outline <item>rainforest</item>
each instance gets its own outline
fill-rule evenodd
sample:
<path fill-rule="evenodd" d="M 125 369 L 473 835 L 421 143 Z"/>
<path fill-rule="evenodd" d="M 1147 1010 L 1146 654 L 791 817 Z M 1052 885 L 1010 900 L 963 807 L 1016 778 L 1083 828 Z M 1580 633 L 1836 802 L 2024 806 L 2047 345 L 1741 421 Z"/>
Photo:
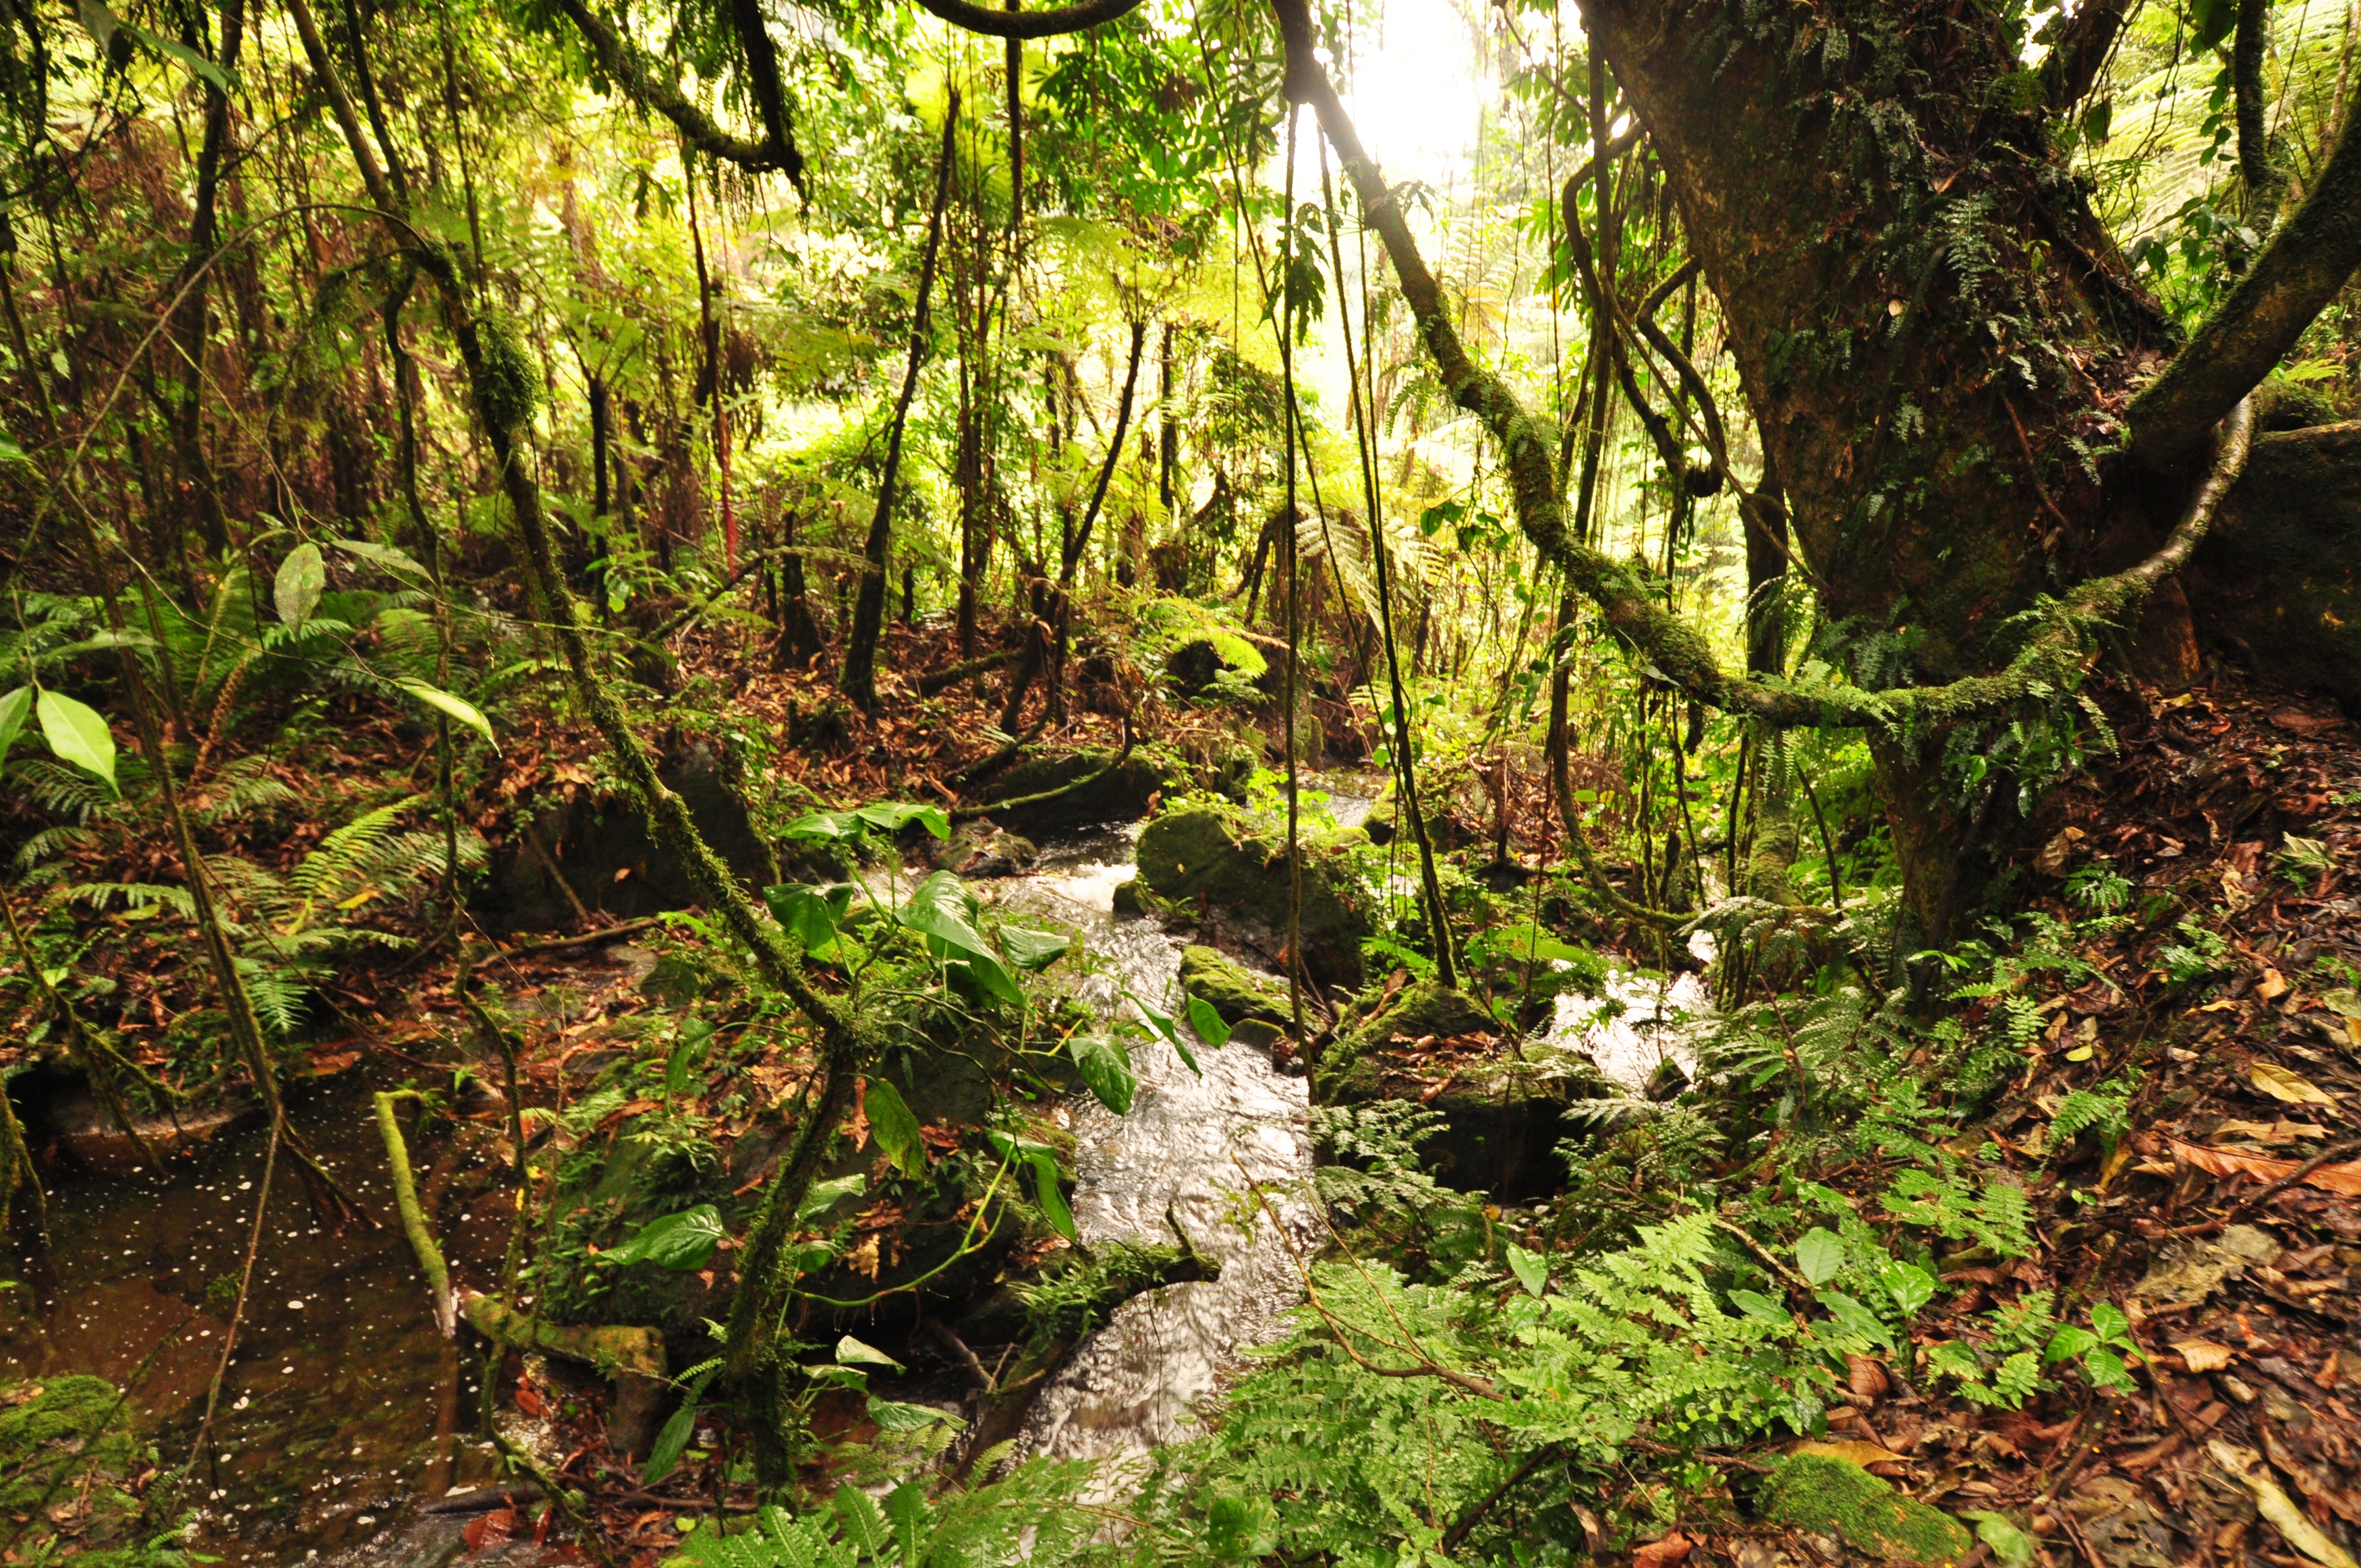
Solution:
<path fill-rule="evenodd" d="M 23 1568 L 2357 1568 L 2361 1525 L 2361 0 L 0 0 L 0 1562 Z"/>

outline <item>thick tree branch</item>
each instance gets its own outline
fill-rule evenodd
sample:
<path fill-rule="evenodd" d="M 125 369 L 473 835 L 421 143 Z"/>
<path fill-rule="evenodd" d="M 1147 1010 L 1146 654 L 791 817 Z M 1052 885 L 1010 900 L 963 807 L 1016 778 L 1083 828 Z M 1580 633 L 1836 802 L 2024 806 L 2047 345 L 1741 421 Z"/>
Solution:
<path fill-rule="evenodd" d="M 2081 101 L 2091 90 L 2122 27 L 2129 0 L 2085 0 L 2065 26 L 2040 70 L 2046 96 L 2052 110 L 2063 112 Z"/>
<path fill-rule="evenodd" d="M 2214 425 L 2259 384 L 2361 266 L 2361 114 L 2349 107 L 2336 145 L 2299 205 L 2226 299 L 2161 375 L 2134 400 L 2128 414 L 2134 455 L 2150 467 L 2172 473 L 2192 465 Z"/>
<path fill-rule="evenodd" d="M 579 0 L 555 0 L 559 9 L 569 18 L 610 81 L 635 102 L 670 120 L 693 148 L 752 172 L 779 170 L 798 179 L 804 163 L 786 129 L 783 91 L 779 90 L 776 55 L 756 16 L 756 33 L 769 55 L 770 86 L 779 97 L 774 122 L 774 105 L 764 95 L 760 65 L 752 71 L 757 98 L 766 122 L 766 137 L 759 142 L 738 137 L 721 128 L 710 116 L 652 71 L 639 50 Z M 750 64 L 754 64 L 754 50 L 749 47 Z"/>
<path fill-rule="evenodd" d="M 1008 39 L 1035 39 L 1082 31 L 1125 16 L 1138 6 L 1142 0 L 1090 0 L 1048 11 L 1026 12 L 988 10 L 967 0 L 917 0 L 922 8 L 939 19 L 963 29 Z"/>
<path fill-rule="evenodd" d="M 2276 214 L 2279 180 L 2269 160 L 2265 64 L 2270 40 L 2270 0 L 2240 0 L 2234 43 L 2232 66 L 2238 163 L 2246 192 L 2246 215 L 2258 228 L 2267 230 Z"/>

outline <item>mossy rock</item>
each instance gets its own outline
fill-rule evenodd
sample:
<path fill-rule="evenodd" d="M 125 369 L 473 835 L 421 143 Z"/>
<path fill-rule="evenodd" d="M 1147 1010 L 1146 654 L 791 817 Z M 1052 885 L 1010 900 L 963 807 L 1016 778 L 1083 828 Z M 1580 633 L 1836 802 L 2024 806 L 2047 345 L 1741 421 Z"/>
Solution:
<path fill-rule="evenodd" d="M 1285 1023 L 1289 1017 L 1287 997 L 1212 947 L 1194 945 L 1185 948 L 1180 959 L 1180 981 L 1186 994 L 1205 1001 L 1225 1023 L 1235 1025 L 1250 1019 L 1274 1024 Z"/>
<path fill-rule="evenodd" d="M 998 774 L 982 792 L 984 802 L 1016 801 L 1075 785 L 1070 792 L 1048 800 L 992 814 L 996 821 L 1033 836 L 1088 825 L 1127 820 L 1145 815 L 1157 795 L 1186 788 L 1188 771 L 1176 761 L 1148 749 L 1137 749 L 1115 767 L 1115 751 L 1088 746 L 1060 755 L 1026 757 Z"/>
<path fill-rule="evenodd" d="M 1506 1201 L 1538 1196 L 1552 1190 L 1562 1175 L 1552 1153 L 1567 1130 L 1562 1118 L 1570 1097 L 1601 1092 L 1603 1083 L 1570 1082 L 1560 1071 L 1545 1072 L 1524 1060 L 1522 1039 L 1466 995 L 1428 980 L 1412 982 L 1358 1019 L 1349 1008 L 1339 1030 L 1316 1058 L 1314 1099 L 1323 1104 L 1367 1104 L 1387 1100 L 1414 1100 L 1443 1116 L 1443 1126 L 1422 1151 L 1441 1179 L 1464 1190 L 1482 1190 Z M 1429 1037 L 1455 1042 L 1447 1056 L 1415 1043 Z M 1485 1036 L 1490 1044 L 1468 1047 Z"/>
<path fill-rule="evenodd" d="M 95 1376 L 66 1376 L 31 1384 L 0 1384 L 0 1511 L 31 1523 L 16 1554 L 18 1561 L 43 1562 L 54 1554 L 71 1554 L 94 1568 L 170 1563 L 175 1553 L 149 1550 L 145 1543 L 170 1529 L 170 1521 L 150 1517 L 148 1505 L 129 1488 L 133 1476 L 154 1464 L 155 1454 L 130 1431 L 127 1408 L 115 1386 Z"/>
<path fill-rule="evenodd" d="M 1763 1486 L 1758 1500 L 1764 1519 L 1817 1534 L 1832 1534 L 1879 1561 L 1917 1563 L 1932 1568 L 1959 1563 L 1975 1544 L 1968 1530 L 1949 1515 L 1898 1494 L 1889 1484 L 1850 1462 L 1822 1455 L 1795 1455 L 1780 1463 Z"/>
<path fill-rule="evenodd" d="M 1200 905 L 1277 936 L 1287 931 L 1290 922 L 1286 847 L 1283 839 L 1256 831 L 1240 813 L 1216 804 L 1194 803 L 1160 814 L 1143 829 L 1138 845 L 1139 879 L 1153 894 L 1181 905 Z M 1363 839 L 1356 828 L 1302 844 L 1301 920 L 1303 966 L 1315 981 L 1354 988 L 1362 981 L 1361 943 L 1371 931 L 1365 891 L 1345 851 Z"/>

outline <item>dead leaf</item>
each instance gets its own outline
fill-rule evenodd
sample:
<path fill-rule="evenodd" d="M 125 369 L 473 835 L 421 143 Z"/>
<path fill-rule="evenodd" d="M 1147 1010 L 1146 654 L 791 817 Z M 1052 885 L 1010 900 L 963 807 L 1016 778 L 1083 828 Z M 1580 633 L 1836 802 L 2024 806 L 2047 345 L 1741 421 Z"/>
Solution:
<path fill-rule="evenodd" d="M 2267 966 L 2256 989 L 2257 997 L 2263 1002 L 2274 1001 L 2290 990 L 2287 982 L 2276 968 Z"/>
<path fill-rule="evenodd" d="M 2298 1552 L 2326 1568 L 2361 1568 L 2351 1556 L 2323 1533 L 2260 1466 L 2260 1454 L 2217 1438 L 2208 1443 L 2208 1453 L 2220 1467 L 2243 1485 L 2254 1496 L 2258 1511 Z"/>
<path fill-rule="evenodd" d="M 1680 1532 L 1675 1531 L 1652 1543 L 1637 1548 L 1632 1553 L 1633 1568 L 1668 1568 L 1684 1561 L 1689 1554 L 1695 1543 Z"/>
<path fill-rule="evenodd" d="M 481 1515 L 465 1526 L 462 1533 L 470 1552 L 481 1552 L 505 1544 L 513 1531 L 518 1517 L 512 1506 Z"/>
<path fill-rule="evenodd" d="M 2328 1130 L 2315 1124 L 2293 1122 L 2282 1120 L 2270 1123 L 2233 1119 L 2224 1123 L 2213 1134 L 2217 1136 L 2244 1136 L 2268 1143 L 2286 1143 L 2301 1138 L 2324 1138 Z"/>
<path fill-rule="evenodd" d="M 1849 1353 L 1846 1356 L 1850 1391 L 1859 1398 L 1873 1402 L 1888 1391 L 1889 1380 L 1883 1367 L 1871 1357 Z"/>
<path fill-rule="evenodd" d="M 2043 846 L 2034 861 L 2034 869 L 2041 874 L 2054 877 L 2063 871 L 2071 850 L 2072 840 L 2067 832 L 2062 831 Z"/>
<path fill-rule="evenodd" d="M 1820 1441 L 1805 1440 L 1791 1446 L 1786 1452 L 1792 1455 L 1816 1456 L 1840 1460 L 1866 1467 L 1876 1464 L 1902 1464 L 1902 1457 L 1876 1443 L 1855 1440 Z"/>
<path fill-rule="evenodd" d="M 2337 727 L 2342 721 L 2335 718 L 2325 718 L 2303 713 L 2290 707 L 2274 713 L 2270 717 L 2271 722 L 2276 726 L 2307 737 L 2319 735 Z"/>
<path fill-rule="evenodd" d="M 2168 1139 L 2178 1159 L 2219 1177 L 2243 1173 L 2268 1181 L 2276 1180 L 2299 1169 L 2302 1162 L 2237 1154 Z M 2302 1184 L 2347 1196 L 2361 1196 L 2361 1162 L 2325 1165 L 2309 1174 Z"/>
<path fill-rule="evenodd" d="M 2285 1102 L 2318 1104 L 2334 1109 L 2338 1102 L 2301 1076 L 2274 1063 L 2257 1060 L 2248 1068 L 2248 1079 L 2258 1091 Z"/>
<path fill-rule="evenodd" d="M 2235 1353 L 2230 1347 L 2201 1339 L 2172 1342 L 2172 1347 L 2182 1358 L 2191 1374 L 2201 1374 L 2218 1370 L 2227 1365 Z"/>

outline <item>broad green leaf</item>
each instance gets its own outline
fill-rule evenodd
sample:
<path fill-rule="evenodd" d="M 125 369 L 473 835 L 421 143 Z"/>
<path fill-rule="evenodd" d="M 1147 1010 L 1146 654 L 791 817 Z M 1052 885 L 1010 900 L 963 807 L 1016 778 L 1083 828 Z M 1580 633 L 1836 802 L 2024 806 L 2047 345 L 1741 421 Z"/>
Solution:
<path fill-rule="evenodd" d="M 2093 1387 L 2128 1391 L 2136 1387 L 2136 1384 L 2128 1372 L 2125 1360 L 2112 1350 L 2098 1347 L 2089 1352 L 2083 1361 L 2084 1371 Z"/>
<path fill-rule="evenodd" d="M 678 1039 L 667 1060 L 665 1078 L 666 1097 L 676 1097 L 686 1091 L 697 1066 L 702 1059 L 714 1034 L 712 1024 L 701 1018 L 690 1018 L 681 1025 Z"/>
<path fill-rule="evenodd" d="M 2034 1538 L 2003 1514 L 1987 1510 L 1964 1510 L 1960 1517 L 1975 1521 L 1977 1538 L 1992 1550 L 1993 1557 L 2005 1568 L 2030 1568 L 2037 1559 L 2037 1544 Z"/>
<path fill-rule="evenodd" d="M 1079 1241 L 1077 1227 L 1060 1186 L 1060 1174 L 1052 1156 L 1046 1149 L 1031 1153 L 1029 1160 L 1034 1174 L 1038 1205 L 1054 1228 L 1070 1242 Z"/>
<path fill-rule="evenodd" d="M 281 620 L 291 626 L 299 626 L 309 620 L 318 606 L 325 587 L 324 563 L 318 546 L 307 542 L 297 544 L 281 564 L 273 581 L 273 603 Z"/>
<path fill-rule="evenodd" d="M 1548 1261 L 1543 1255 L 1530 1251 L 1512 1242 L 1506 1245 L 1507 1260 L 1512 1272 L 1528 1295 L 1538 1298 L 1545 1293 L 1549 1274 Z"/>
<path fill-rule="evenodd" d="M 911 821 L 917 821 L 938 839 L 947 839 L 950 829 L 948 818 L 939 806 L 904 802 L 900 803 L 875 803 L 859 807 L 851 815 L 862 823 L 891 832 L 897 831 Z"/>
<path fill-rule="evenodd" d="M 1820 1227 L 1806 1233 L 1798 1241 L 1796 1250 L 1798 1266 L 1805 1278 L 1815 1287 L 1824 1284 L 1841 1271 L 1846 1260 L 1844 1243 L 1835 1234 Z"/>
<path fill-rule="evenodd" d="M 778 884 L 764 889 L 764 899 L 774 919 L 802 944 L 808 958 L 822 961 L 833 961 L 839 955 L 838 937 L 842 918 L 850 907 L 852 890 L 848 883 L 824 889 L 797 884 Z"/>
<path fill-rule="evenodd" d="M 327 541 L 329 546 L 394 573 L 423 582 L 432 578 L 425 567 L 404 552 L 394 547 L 357 539 L 337 538 Z"/>
<path fill-rule="evenodd" d="M 1136 1070 L 1119 1039 L 1108 1034 L 1077 1034 L 1068 1036 L 1066 1048 L 1085 1083 L 1102 1103 L 1118 1115 L 1128 1114 L 1137 1083 Z"/>
<path fill-rule="evenodd" d="M 807 815 L 788 825 L 783 831 L 784 838 L 807 841 L 839 841 L 858 840 L 865 837 L 865 826 L 854 814 L 840 812 L 818 812 Z"/>
<path fill-rule="evenodd" d="M 1906 1320 L 1914 1316 L 1932 1300 L 1938 1291 L 1938 1281 L 1925 1270 L 1908 1263 L 1894 1261 L 1882 1266 L 1878 1271 L 1880 1283 Z"/>
<path fill-rule="evenodd" d="M 20 686 L 0 696 L 0 764 L 5 764 L 7 754 L 23 728 L 32 704 L 33 692 L 30 686 Z"/>
<path fill-rule="evenodd" d="M 53 690 L 42 689 L 38 697 L 38 714 L 43 733 L 53 752 L 61 760 L 102 778 L 112 793 L 120 795 L 115 775 L 115 746 L 105 719 L 86 705 Z"/>
<path fill-rule="evenodd" d="M 1817 1293 L 1820 1303 L 1828 1309 L 1839 1327 L 1845 1332 L 1892 1349 L 1894 1343 L 1891 1330 L 1866 1306 L 1854 1298 L 1840 1292 L 1822 1290 Z"/>
<path fill-rule="evenodd" d="M 1731 1300 L 1744 1315 L 1759 1321 L 1784 1328 L 1791 1323 L 1789 1313 L 1781 1302 L 1759 1292 L 1735 1288 L 1729 1292 Z"/>
<path fill-rule="evenodd" d="M 467 700 L 424 681 L 410 677 L 396 677 L 394 684 L 415 699 L 473 729 L 498 751 L 498 743 L 491 725 L 487 716 Z"/>
<path fill-rule="evenodd" d="M 1071 938 L 1061 935 L 1017 927 L 1003 926 L 999 933 L 1001 947 L 1009 962 L 1021 970 L 1038 972 L 1066 954 L 1071 947 Z"/>
<path fill-rule="evenodd" d="M 692 1272 L 704 1267 L 726 1233 L 716 1206 L 705 1204 L 648 1222 L 631 1240 L 598 1256 L 601 1263 L 617 1266 L 648 1263 L 670 1272 Z"/>
<path fill-rule="evenodd" d="M 2127 1315 L 2114 1303 L 2103 1300 L 2093 1304 L 2091 1310 L 2091 1326 L 2102 1341 L 2113 1343 L 2125 1343 L 2130 1322 Z"/>
<path fill-rule="evenodd" d="M 1210 1047 L 1220 1048 L 1225 1045 L 1233 1031 L 1211 1003 L 1200 996 L 1191 995 L 1188 1000 L 1187 1012 L 1190 1025 L 1201 1040 Z"/>
<path fill-rule="evenodd" d="M 864 1103 L 871 1133 L 888 1159 L 906 1176 L 917 1177 L 925 1170 L 927 1157 L 919 1123 L 894 1085 L 881 1077 L 868 1080 Z"/>
<path fill-rule="evenodd" d="M 867 1410 L 871 1419 L 884 1431 L 897 1433 L 916 1432 L 938 1424 L 948 1424 L 956 1430 L 964 1425 L 959 1419 L 946 1412 L 926 1406 L 886 1400 L 872 1396 L 867 1402 Z"/>
<path fill-rule="evenodd" d="M 841 1338 L 836 1349 L 836 1359 L 840 1364 L 881 1365 L 897 1370 L 903 1369 L 903 1365 L 885 1354 L 848 1334 Z"/>
<path fill-rule="evenodd" d="M 798 1207 L 797 1221 L 808 1221 L 824 1213 L 847 1197 L 859 1196 L 865 1192 L 866 1176 L 861 1172 L 811 1184 Z"/>
<path fill-rule="evenodd" d="M 1178 1027 L 1174 1017 L 1151 1005 L 1126 986 L 1124 993 L 1140 1013 L 1152 1030 L 1174 1048 L 1193 1074 L 1202 1077 L 1202 1069 Z"/>
<path fill-rule="evenodd" d="M 2088 1330 L 2070 1325 L 2062 1325 L 2055 1332 L 2046 1346 L 2041 1358 L 2045 1365 L 2073 1359 L 2097 1347 L 2101 1342 L 2098 1336 Z"/>
<path fill-rule="evenodd" d="M 652 1445 L 642 1474 L 642 1485 L 654 1485 L 671 1474 L 694 1434 L 703 1392 L 717 1373 L 711 1370 L 697 1378 L 687 1389 L 678 1409 L 662 1428 Z"/>
<path fill-rule="evenodd" d="M 901 924 L 942 945 L 939 955 L 963 959 L 983 989 L 1004 1001 L 1019 1005 L 1025 1001 L 1022 986 L 972 925 L 974 899 L 955 874 L 939 870 L 913 891 L 901 915 Z"/>

